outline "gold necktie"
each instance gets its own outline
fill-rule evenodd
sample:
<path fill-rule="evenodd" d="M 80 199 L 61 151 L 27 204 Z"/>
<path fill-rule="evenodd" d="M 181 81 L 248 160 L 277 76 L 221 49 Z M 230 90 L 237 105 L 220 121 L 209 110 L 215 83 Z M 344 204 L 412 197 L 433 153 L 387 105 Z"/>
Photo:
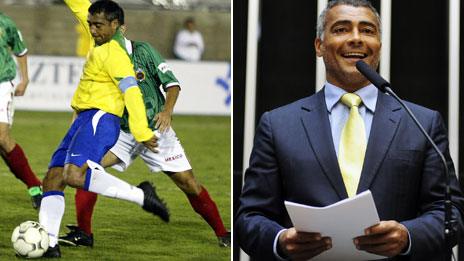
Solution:
<path fill-rule="evenodd" d="M 345 93 L 341 99 L 342 103 L 350 108 L 350 113 L 348 118 L 342 131 L 340 140 L 338 158 L 340 168 L 345 186 L 349 197 L 355 197 L 361 173 L 367 145 L 365 131 L 364 122 L 359 113 L 358 108 L 362 101 L 358 95 L 351 93 Z"/>

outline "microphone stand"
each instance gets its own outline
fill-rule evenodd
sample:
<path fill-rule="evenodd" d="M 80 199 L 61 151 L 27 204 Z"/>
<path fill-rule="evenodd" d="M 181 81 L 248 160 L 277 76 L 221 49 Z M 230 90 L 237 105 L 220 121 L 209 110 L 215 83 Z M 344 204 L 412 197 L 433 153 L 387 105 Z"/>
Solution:
<path fill-rule="evenodd" d="M 450 177 L 448 165 L 444 156 L 435 143 L 424 129 L 417 119 L 411 111 L 401 99 L 392 91 L 390 87 L 384 86 L 385 93 L 389 94 L 396 99 L 407 112 L 412 119 L 423 134 L 433 147 L 436 152 L 439 156 L 443 165 L 445 172 L 445 194 L 444 209 L 445 213 L 444 222 L 444 230 L 445 242 L 446 250 L 445 261 L 450 261 L 452 257 L 453 238 L 457 235 L 457 222 L 452 216 L 452 203 L 451 198 Z M 464 251 L 464 249 L 460 249 L 460 251 Z"/>
<path fill-rule="evenodd" d="M 373 84 L 381 91 L 390 95 L 398 101 L 407 112 L 421 132 L 430 143 L 440 158 L 445 172 L 445 193 L 444 210 L 445 214 L 444 221 L 444 232 L 446 252 L 445 261 L 450 261 L 452 257 L 453 238 L 458 237 L 457 221 L 452 216 L 452 205 L 451 196 L 450 177 L 448 165 L 444 156 L 435 143 L 427 133 L 412 112 L 400 98 L 390 88 L 391 85 L 376 72 L 372 69 L 366 63 L 360 60 L 356 64 L 356 68 Z M 460 249 L 460 251 L 464 251 L 464 249 Z"/>

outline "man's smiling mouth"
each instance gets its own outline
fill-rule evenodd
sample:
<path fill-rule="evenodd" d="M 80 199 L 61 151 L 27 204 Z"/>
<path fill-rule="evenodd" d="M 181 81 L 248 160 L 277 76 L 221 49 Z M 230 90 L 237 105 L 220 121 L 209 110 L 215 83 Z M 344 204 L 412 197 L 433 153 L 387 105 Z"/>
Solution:
<path fill-rule="evenodd" d="M 367 57 L 367 54 L 360 52 L 347 52 L 342 54 L 342 57 L 346 58 L 363 59 Z"/>

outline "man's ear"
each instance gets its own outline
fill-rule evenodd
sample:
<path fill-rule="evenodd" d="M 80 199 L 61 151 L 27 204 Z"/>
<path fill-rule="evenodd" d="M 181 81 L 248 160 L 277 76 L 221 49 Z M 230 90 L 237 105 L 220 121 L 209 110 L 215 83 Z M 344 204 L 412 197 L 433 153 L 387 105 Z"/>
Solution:
<path fill-rule="evenodd" d="M 119 26 L 120 25 L 118 20 L 117 19 L 113 19 L 115 20 L 111 21 L 111 25 L 112 29 L 116 31 L 116 30 Z"/>
<path fill-rule="evenodd" d="M 323 42 L 324 41 L 319 38 L 316 38 L 314 42 L 315 51 L 317 56 L 318 57 L 322 57 L 325 50 Z"/>

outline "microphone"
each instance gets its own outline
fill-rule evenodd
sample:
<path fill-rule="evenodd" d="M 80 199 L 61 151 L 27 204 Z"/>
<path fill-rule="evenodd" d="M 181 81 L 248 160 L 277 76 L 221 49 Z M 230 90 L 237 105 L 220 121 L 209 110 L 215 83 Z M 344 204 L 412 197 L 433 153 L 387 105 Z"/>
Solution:
<path fill-rule="evenodd" d="M 445 199 L 444 206 L 445 212 L 444 225 L 445 229 L 444 231 L 446 247 L 447 247 L 446 260 L 451 260 L 452 254 L 452 240 L 457 234 L 457 226 L 456 228 L 457 221 L 452 218 L 452 207 L 449 169 L 444 156 L 435 143 L 428 134 L 409 108 L 407 106 L 393 91 L 389 82 L 382 78 L 379 74 L 363 61 L 361 60 L 356 62 L 356 68 L 374 85 L 381 91 L 388 94 L 396 99 L 407 112 L 422 133 L 432 146 L 441 159 L 445 173 Z"/>
<path fill-rule="evenodd" d="M 361 60 L 359 60 L 356 64 L 356 68 L 374 85 L 383 92 L 386 93 L 386 87 L 392 86 L 375 71 L 369 67 L 366 63 Z"/>

